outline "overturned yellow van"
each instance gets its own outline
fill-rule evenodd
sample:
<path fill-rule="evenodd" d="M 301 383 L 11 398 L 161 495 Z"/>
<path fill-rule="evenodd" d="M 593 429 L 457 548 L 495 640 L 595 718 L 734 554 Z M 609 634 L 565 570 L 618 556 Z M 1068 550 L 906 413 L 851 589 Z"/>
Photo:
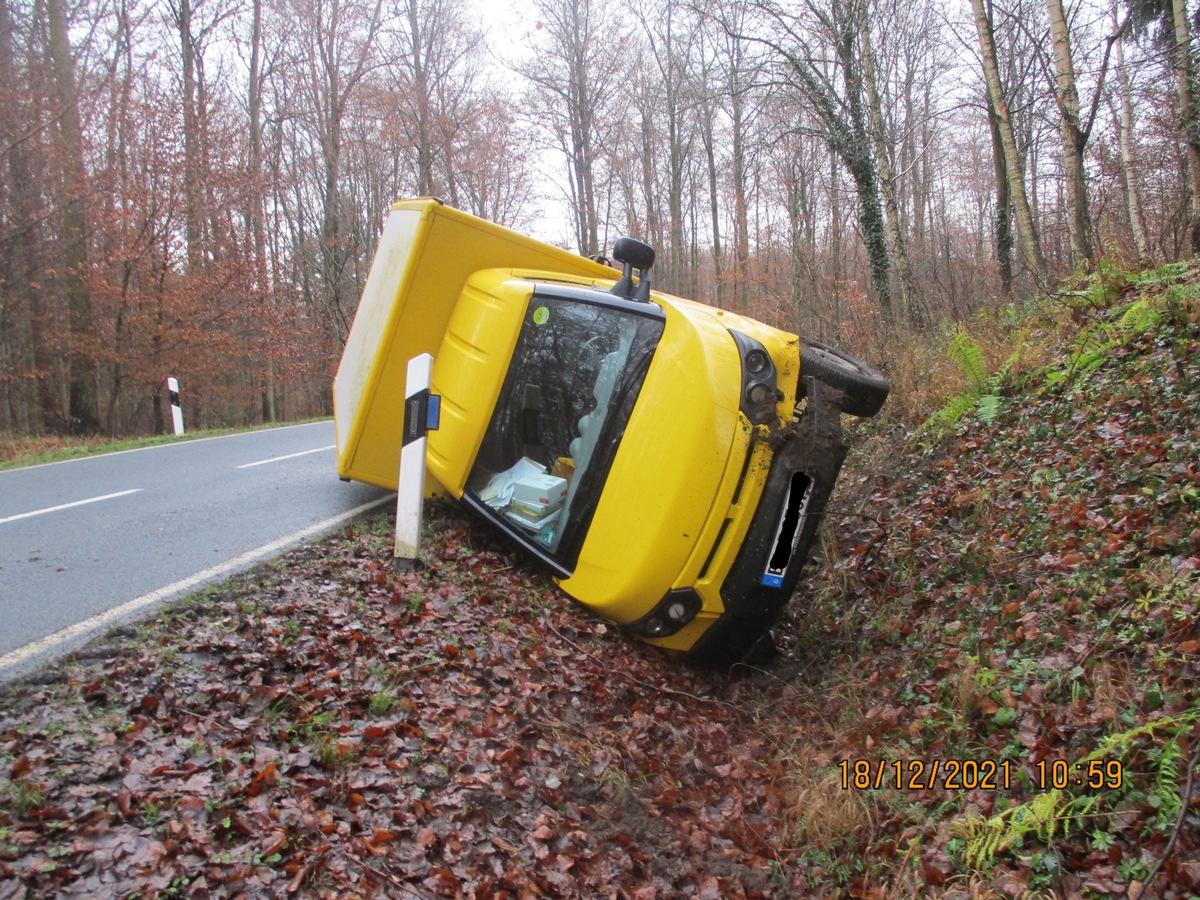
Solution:
<path fill-rule="evenodd" d="M 396 486 L 407 359 L 424 351 L 434 355 L 432 392 L 441 397 L 441 427 L 428 435 L 427 468 L 437 484 L 543 562 L 566 593 L 643 640 L 699 658 L 737 659 L 748 653 L 768 634 L 795 588 L 844 456 L 839 414 L 874 415 L 887 397 L 888 383 L 874 370 L 840 352 L 736 314 L 651 290 L 652 248 L 624 237 L 613 250 L 622 273 L 425 199 L 397 203 L 390 213 L 334 385 L 339 475 L 388 487 Z"/>

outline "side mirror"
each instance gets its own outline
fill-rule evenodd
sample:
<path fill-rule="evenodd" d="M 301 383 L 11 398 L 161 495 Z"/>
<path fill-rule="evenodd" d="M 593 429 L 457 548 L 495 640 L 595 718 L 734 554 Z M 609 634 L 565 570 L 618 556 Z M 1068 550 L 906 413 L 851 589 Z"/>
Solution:
<path fill-rule="evenodd" d="M 649 302 L 650 283 L 649 272 L 655 262 L 655 250 L 650 245 L 629 237 L 621 237 L 615 243 L 612 256 L 623 265 L 623 275 L 610 291 L 614 295 L 643 302 Z M 636 286 L 633 279 L 634 270 L 638 271 L 638 279 Z"/>

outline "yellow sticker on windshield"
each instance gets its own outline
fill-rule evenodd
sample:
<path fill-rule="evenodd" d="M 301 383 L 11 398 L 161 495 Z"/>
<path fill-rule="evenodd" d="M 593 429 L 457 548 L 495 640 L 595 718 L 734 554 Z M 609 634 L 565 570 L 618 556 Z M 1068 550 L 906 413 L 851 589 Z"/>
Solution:
<path fill-rule="evenodd" d="M 550 316 L 550 312 L 548 308 L 544 306 L 540 306 L 534 311 L 533 318 L 533 322 L 537 325 L 545 325 L 549 320 Z"/>

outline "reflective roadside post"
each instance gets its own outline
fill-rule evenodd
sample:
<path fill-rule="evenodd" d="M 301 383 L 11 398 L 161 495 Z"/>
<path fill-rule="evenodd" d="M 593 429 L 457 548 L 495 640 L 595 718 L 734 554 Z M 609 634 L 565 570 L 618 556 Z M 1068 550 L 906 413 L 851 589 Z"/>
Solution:
<path fill-rule="evenodd" d="M 173 420 L 174 434 L 178 436 L 184 435 L 184 430 L 183 415 L 180 402 L 179 393 L 179 385 L 178 380 L 174 377 L 167 377 L 167 384 Z"/>
<path fill-rule="evenodd" d="M 430 394 L 431 374 L 433 357 L 426 352 L 410 359 L 407 366 L 402 444 L 399 470 L 394 558 L 394 571 L 401 572 L 415 568 L 417 563 L 422 522 L 426 465 L 426 435 L 429 430 L 437 430 L 440 419 L 440 397 Z"/>

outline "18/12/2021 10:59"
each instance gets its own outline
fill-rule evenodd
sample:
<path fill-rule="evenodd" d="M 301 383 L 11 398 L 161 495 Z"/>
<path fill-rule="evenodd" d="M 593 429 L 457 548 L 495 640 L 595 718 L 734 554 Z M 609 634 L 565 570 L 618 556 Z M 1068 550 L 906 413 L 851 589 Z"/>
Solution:
<path fill-rule="evenodd" d="M 841 788 L 859 790 L 890 788 L 903 791 L 936 788 L 951 790 L 1008 790 L 1021 771 L 1008 760 L 987 760 L 933 759 L 928 761 L 913 759 L 884 760 L 846 759 L 836 763 L 841 775 Z M 1033 788 L 1040 791 L 1073 787 L 1091 789 L 1120 789 L 1123 782 L 1123 763 L 1119 760 L 1088 759 L 1072 764 L 1062 759 L 1043 759 L 1032 765 L 1032 779 L 1027 774 L 1018 780 L 1030 782 Z"/>

